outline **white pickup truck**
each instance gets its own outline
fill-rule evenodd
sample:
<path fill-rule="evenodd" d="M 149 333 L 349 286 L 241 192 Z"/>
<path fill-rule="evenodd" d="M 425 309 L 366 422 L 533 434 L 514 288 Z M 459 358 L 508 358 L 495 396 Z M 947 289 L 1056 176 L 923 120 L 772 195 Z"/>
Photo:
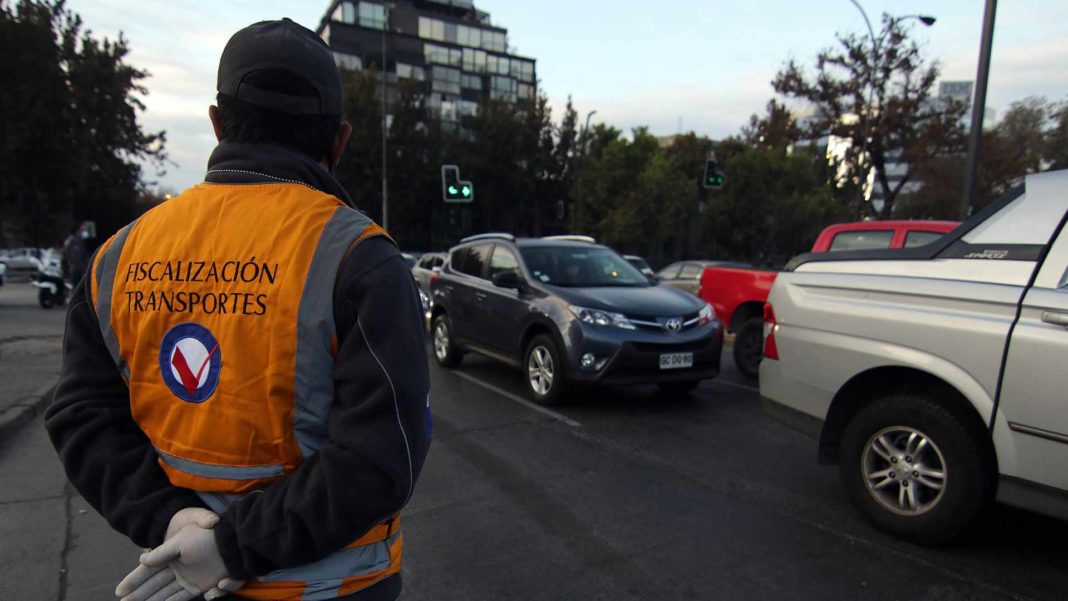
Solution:
<path fill-rule="evenodd" d="M 953 538 L 974 522 L 991 499 L 1068 520 L 1068 230 L 1068 170 L 1037 174 L 936 242 L 918 248 L 803 255 L 793 259 L 774 284 L 765 307 L 765 358 L 760 367 L 760 389 L 766 409 L 774 416 L 818 438 L 818 461 L 838 465 L 843 483 L 855 506 L 877 527 L 918 543 L 937 543 Z"/>

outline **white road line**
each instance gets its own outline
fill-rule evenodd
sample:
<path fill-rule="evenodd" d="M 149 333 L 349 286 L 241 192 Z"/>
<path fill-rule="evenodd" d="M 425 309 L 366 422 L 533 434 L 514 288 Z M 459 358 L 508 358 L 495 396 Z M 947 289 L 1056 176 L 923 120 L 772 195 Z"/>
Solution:
<path fill-rule="evenodd" d="M 566 424 L 573 427 L 580 427 L 582 424 L 566 416 L 543 407 L 505 390 L 468 374 L 458 371 L 451 371 L 452 374 L 462 378 L 482 387 L 494 392 L 506 398 L 533 410 L 553 418 Z"/>
<path fill-rule="evenodd" d="M 712 379 L 710 383 L 731 387 L 748 391 L 755 392 L 759 393 L 759 388 L 716 379 Z"/>

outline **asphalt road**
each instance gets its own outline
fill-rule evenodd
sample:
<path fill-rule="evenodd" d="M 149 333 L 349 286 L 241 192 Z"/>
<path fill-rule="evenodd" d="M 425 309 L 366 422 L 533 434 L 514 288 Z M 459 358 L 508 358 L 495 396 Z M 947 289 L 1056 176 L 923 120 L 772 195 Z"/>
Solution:
<path fill-rule="evenodd" d="M 680 402 L 662 402 L 654 386 L 580 393 L 571 404 L 547 412 L 526 404 L 519 372 L 473 355 L 457 371 L 432 367 L 434 440 L 424 472 L 405 515 L 405 599 L 510 600 L 613 599 L 928 599 L 1065 599 L 1068 583 L 1068 524 L 1004 507 L 995 507 L 970 537 L 946 548 L 919 548 L 882 535 L 863 522 L 849 505 L 833 469 L 816 466 L 814 443 L 763 415 L 755 389 L 734 371 L 727 352 L 722 375 Z M 106 600 L 117 581 L 134 565 L 139 551 L 112 530 L 68 487 L 38 420 L 0 443 L 0 599 Z M 60 336 L 62 315 L 38 309 L 6 287 L 0 290 L 0 341 L 27 336 Z M 56 357 L 22 357 L 20 365 L 41 364 L 57 370 Z M 21 354 L 9 350 L 0 355 L 0 378 L 5 367 Z M 9 380 L 0 381 L 0 396 L 9 396 Z"/>

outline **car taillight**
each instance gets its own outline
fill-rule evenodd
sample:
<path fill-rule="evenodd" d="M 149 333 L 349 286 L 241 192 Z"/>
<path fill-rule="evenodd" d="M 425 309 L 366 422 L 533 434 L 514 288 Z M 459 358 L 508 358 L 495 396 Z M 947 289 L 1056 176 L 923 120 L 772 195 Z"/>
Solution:
<path fill-rule="evenodd" d="M 435 273 L 431 275 L 429 282 L 432 284 L 439 278 L 439 275 Z"/>
<path fill-rule="evenodd" d="M 764 309 L 764 332 L 765 342 L 763 356 L 767 359 L 778 360 L 779 356 L 775 339 L 775 334 L 777 327 L 777 323 L 774 310 L 771 304 L 765 304 Z"/>

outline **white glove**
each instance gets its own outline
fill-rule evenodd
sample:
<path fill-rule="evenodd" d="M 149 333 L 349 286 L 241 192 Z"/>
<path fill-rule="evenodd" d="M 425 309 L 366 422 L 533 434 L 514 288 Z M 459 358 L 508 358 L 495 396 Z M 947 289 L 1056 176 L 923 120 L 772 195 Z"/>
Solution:
<path fill-rule="evenodd" d="M 141 562 L 118 586 L 115 592 L 124 601 L 187 601 L 202 593 L 209 601 L 226 595 L 237 590 L 244 584 L 244 580 L 235 580 L 225 577 L 225 569 L 214 541 L 214 533 L 210 530 L 220 520 L 218 515 L 206 509 L 198 508 L 184 508 L 172 517 L 165 535 L 166 542 L 155 550 L 142 555 Z M 211 570 L 220 571 L 224 575 L 209 581 L 203 580 Z M 209 558 L 208 567 L 199 559 L 204 559 L 206 554 Z"/>
<path fill-rule="evenodd" d="M 228 573 L 216 543 L 214 531 L 194 523 L 185 525 L 175 535 L 153 550 L 142 555 L 139 563 L 148 568 L 156 568 L 169 567 L 175 574 L 176 580 L 188 591 L 198 594 L 215 590 L 224 579 L 228 579 Z"/>

